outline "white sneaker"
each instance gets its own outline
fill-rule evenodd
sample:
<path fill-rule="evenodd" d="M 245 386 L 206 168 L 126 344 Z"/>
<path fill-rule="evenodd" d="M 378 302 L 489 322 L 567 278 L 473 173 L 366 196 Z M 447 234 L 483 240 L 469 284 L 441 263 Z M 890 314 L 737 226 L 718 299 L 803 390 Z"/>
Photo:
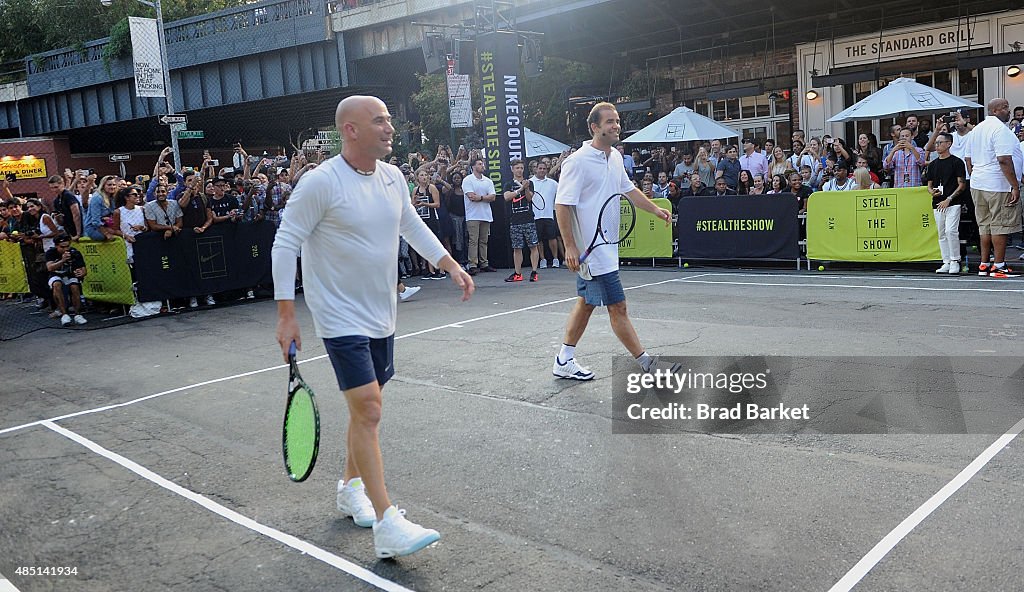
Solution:
<path fill-rule="evenodd" d="M 373 528 L 375 549 L 377 558 L 388 558 L 408 555 L 429 546 L 440 539 L 440 534 L 435 530 L 425 528 L 406 519 L 404 511 L 392 506 L 385 512 L 383 520 L 373 522 Z"/>
<path fill-rule="evenodd" d="M 595 376 L 593 372 L 581 365 L 573 357 L 563 364 L 556 355 L 552 371 L 554 376 L 558 377 L 583 381 L 592 380 Z"/>
<path fill-rule="evenodd" d="M 944 262 L 942 266 L 934 271 L 937 273 L 949 273 L 950 265 L 948 262 Z"/>
<path fill-rule="evenodd" d="M 421 287 L 413 287 L 407 286 L 405 291 L 399 293 L 400 300 L 404 302 L 408 300 L 419 291 L 421 290 Z"/>
<path fill-rule="evenodd" d="M 348 485 L 342 480 L 338 481 L 336 502 L 338 510 L 345 516 L 351 516 L 357 526 L 366 528 L 373 526 L 376 519 L 376 515 L 371 502 L 366 495 L 364 486 L 360 478 L 352 478 Z"/>
<path fill-rule="evenodd" d="M 196 297 L 191 297 L 189 303 L 189 307 L 192 308 L 197 308 L 198 306 L 198 302 Z"/>
<path fill-rule="evenodd" d="M 541 259 L 539 264 L 539 268 L 542 269 L 546 269 L 547 267 L 547 260 L 545 259 Z"/>
<path fill-rule="evenodd" d="M 1019 256 L 1019 260 L 1020 260 L 1024 261 L 1024 254 L 1022 254 Z"/>
<path fill-rule="evenodd" d="M 205 299 L 205 302 L 207 306 L 212 306 L 216 304 L 216 302 L 213 297 L 212 295 L 207 295 Z"/>
<path fill-rule="evenodd" d="M 83 316 L 79 314 L 75 314 L 73 318 L 74 322 L 78 325 L 83 325 L 87 323 L 87 319 Z"/>
<path fill-rule="evenodd" d="M 61 326 L 65 326 L 70 325 L 72 321 L 71 317 L 67 314 L 63 314 L 61 317 L 60 322 L 61 322 Z"/>
<path fill-rule="evenodd" d="M 558 259 L 556 258 L 554 258 L 552 263 L 552 267 L 554 268 L 558 268 L 560 267 L 560 263 Z"/>
<path fill-rule="evenodd" d="M 246 298 L 249 299 L 254 299 L 254 291 L 252 290 L 248 290 L 247 293 Z"/>
<path fill-rule="evenodd" d="M 959 261 L 950 261 L 948 273 L 951 275 L 959 275 L 961 270 Z"/>

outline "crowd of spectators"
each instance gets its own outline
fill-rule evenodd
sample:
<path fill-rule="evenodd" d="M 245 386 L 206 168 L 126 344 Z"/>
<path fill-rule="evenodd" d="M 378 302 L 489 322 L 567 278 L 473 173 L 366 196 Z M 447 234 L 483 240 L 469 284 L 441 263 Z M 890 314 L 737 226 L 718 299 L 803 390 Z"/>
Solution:
<path fill-rule="evenodd" d="M 140 233 L 159 233 L 169 241 L 187 228 L 199 235 L 213 225 L 269 221 L 278 227 L 293 187 L 303 173 L 325 157 L 323 152 L 252 156 L 236 144 L 231 167 L 222 167 L 205 152 L 201 165 L 176 171 L 170 161 L 170 147 L 161 152 L 151 174 L 128 179 L 69 170 L 49 179 L 53 205 L 37 199 L 21 200 L 11 194 L 8 180 L 0 180 L 0 239 L 20 243 L 33 295 L 63 324 L 84 323 L 79 285 L 86 272 L 75 245 L 80 236 L 99 241 L 124 238 L 128 265 L 133 264 L 133 244 Z M 971 230 L 969 176 L 963 162 L 973 124 L 966 110 L 940 117 L 933 129 L 929 119 L 910 115 L 889 129 L 890 139 L 881 146 L 873 133 L 860 133 L 854 141 L 828 136 L 806 138 L 802 129 L 793 131 L 788 150 L 774 139 L 744 138 L 739 145 L 713 140 L 644 147 L 618 144 L 628 175 L 649 198 L 667 198 L 675 212 L 686 207 L 686 198 L 729 195 L 776 196 L 798 200 L 798 211 L 803 214 L 813 192 L 927 186 L 932 193 L 943 256 L 942 273 L 960 272 L 959 235 L 977 243 L 977 229 Z M 388 160 L 405 174 L 414 207 L 452 256 L 473 275 L 497 271 L 487 259 L 493 201 L 507 202 L 515 266 L 506 282 L 540 281 L 539 269 L 560 268 L 564 252 L 554 214 L 560 166 L 575 149 L 512 164 L 513 178 L 498 189 L 485 173 L 486 163 L 480 150 L 440 146 L 433 156 L 413 151 L 403 163 L 394 155 Z M 399 246 L 399 293 L 403 300 L 415 293 L 400 282 L 412 277 L 435 281 L 447 277 L 403 242 Z M 1017 107 L 1007 124 L 1024 147 L 1024 108 Z M 215 294 L 190 298 L 189 307 L 216 304 Z M 523 253 L 529 253 L 530 275 L 522 273 Z M 950 215 L 961 208 L 968 216 Z"/>
<path fill-rule="evenodd" d="M 158 233 L 166 240 L 173 240 L 186 228 L 199 235 L 215 224 L 235 224 L 268 221 L 277 226 L 293 186 L 305 171 L 317 165 L 324 155 L 321 151 L 308 157 L 304 152 L 296 152 L 292 158 L 282 155 L 250 156 L 240 144 L 235 146 L 232 167 L 222 167 L 205 151 L 201 165 L 176 170 L 170 159 L 172 152 L 168 147 L 158 155 L 151 175 L 140 175 L 130 179 L 109 175 L 100 177 L 88 170 L 66 171 L 47 179 L 53 200 L 23 199 L 12 195 L 7 178 L 0 182 L 0 240 L 18 243 L 25 263 L 31 292 L 40 308 L 49 309 L 51 318 L 59 318 L 62 325 L 85 324 L 88 320 L 80 314 L 85 304 L 81 294 L 81 283 L 87 272 L 76 244 L 83 238 L 104 242 L 120 237 L 126 244 L 125 259 L 131 269 L 134 263 L 133 245 L 141 233 Z M 202 297 L 206 306 L 217 304 L 213 294 Z M 188 307 L 201 306 L 196 296 L 189 298 Z M 242 297 L 255 298 L 253 289 L 247 289 Z"/>
<path fill-rule="evenodd" d="M 619 145 L 627 172 L 641 190 L 650 197 L 668 197 L 675 212 L 684 207 L 686 197 L 740 195 L 786 195 L 797 199 L 799 214 L 805 213 L 810 195 L 816 192 L 927 186 L 933 196 L 944 262 L 938 272 L 954 274 L 960 272 L 960 253 L 946 248 L 948 239 L 960 250 L 959 235 L 975 246 L 983 243 L 973 217 L 974 209 L 969 184 L 970 174 L 964 165 L 968 143 L 967 138 L 974 126 L 967 109 L 938 117 L 933 127 L 930 119 L 910 114 L 889 129 L 890 139 L 881 146 L 873 133 L 861 133 L 852 141 L 828 135 L 808 138 L 802 130 L 794 130 L 787 150 L 773 139 L 743 138 L 739 144 L 730 144 L 717 139 L 651 147 Z M 1016 107 L 1005 126 L 1017 136 L 1019 156 L 1024 145 L 1024 107 Z M 963 210 L 963 232 L 943 230 L 954 227 L 950 213 Z M 963 187 L 956 182 L 956 171 L 962 171 Z"/>

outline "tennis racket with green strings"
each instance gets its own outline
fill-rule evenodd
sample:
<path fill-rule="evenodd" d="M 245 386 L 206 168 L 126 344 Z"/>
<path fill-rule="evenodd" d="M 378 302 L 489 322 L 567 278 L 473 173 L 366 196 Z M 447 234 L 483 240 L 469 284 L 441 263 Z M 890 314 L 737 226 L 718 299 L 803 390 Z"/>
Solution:
<path fill-rule="evenodd" d="M 299 372 L 296 359 L 296 345 L 294 341 L 290 345 L 288 357 L 289 369 L 288 395 L 284 419 L 282 444 L 284 461 L 287 474 L 292 481 L 301 482 L 308 478 L 314 467 L 318 453 L 320 430 L 319 415 L 313 391 L 305 382 Z"/>

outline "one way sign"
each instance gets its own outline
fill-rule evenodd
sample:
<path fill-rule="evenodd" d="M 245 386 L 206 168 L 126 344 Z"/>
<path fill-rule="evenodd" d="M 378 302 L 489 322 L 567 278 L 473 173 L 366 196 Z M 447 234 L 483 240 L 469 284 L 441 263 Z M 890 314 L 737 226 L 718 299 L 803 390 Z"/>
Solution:
<path fill-rule="evenodd" d="M 179 114 L 177 115 L 163 115 L 158 117 L 158 121 L 163 125 L 180 124 L 187 124 L 187 116 L 183 114 Z"/>

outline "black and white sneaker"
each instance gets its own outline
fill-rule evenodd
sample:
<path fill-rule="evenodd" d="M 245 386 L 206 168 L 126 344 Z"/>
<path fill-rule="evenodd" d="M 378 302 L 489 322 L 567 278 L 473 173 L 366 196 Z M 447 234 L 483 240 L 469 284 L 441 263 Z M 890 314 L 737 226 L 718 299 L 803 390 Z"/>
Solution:
<path fill-rule="evenodd" d="M 595 376 L 593 372 L 580 364 L 573 358 L 563 363 L 556 357 L 552 371 L 554 376 L 562 378 L 584 381 L 592 380 Z"/>

